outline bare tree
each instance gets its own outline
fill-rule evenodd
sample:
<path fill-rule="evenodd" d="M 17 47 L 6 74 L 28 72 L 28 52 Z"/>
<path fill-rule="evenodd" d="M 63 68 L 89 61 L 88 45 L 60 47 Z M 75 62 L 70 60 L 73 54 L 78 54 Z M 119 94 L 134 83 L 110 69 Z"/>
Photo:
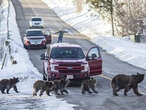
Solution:
<path fill-rule="evenodd" d="M 92 7 L 98 10 L 96 11 L 111 21 L 115 21 L 111 23 L 114 27 L 113 32 L 116 31 L 116 33 L 121 35 L 136 34 L 139 28 L 139 25 L 138 25 L 142 20 L 146 18 L 146 0 L 87 0 L 88 3 L 91 3 Z M 113 16 L 111 18 L 110 15 L 112 15 Z M 111 13 L 112 11 L 112 14 Z M 114 20 L 111 20 L 112 19 Z"/>
<path fill-rule="evenodd" d="M 145 8 L 146 1 L 144 0 L 125 0 L 124 2 L 119 0 L 115 0 L 115 16 L 118 33 L 124 35 L 132 34 L 136 34 L 139 29 L 139 25 L 137 25 L 141 22 L 140 21 L 144 19 L 146 14 L 146 6 Z"/>

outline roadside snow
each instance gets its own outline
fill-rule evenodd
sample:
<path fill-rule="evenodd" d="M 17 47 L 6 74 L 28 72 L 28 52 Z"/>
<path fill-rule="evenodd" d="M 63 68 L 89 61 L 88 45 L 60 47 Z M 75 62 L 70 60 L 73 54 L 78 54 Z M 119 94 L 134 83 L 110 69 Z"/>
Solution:
<path fill-rule="evenodd" d="M 41 0 L 43 1 L 52 9 L 56 12 L 59 17 L 82 33 L 88 36 L 91 40 L 91 41 L 95 43 L 104 49 L 109 53 L 114 55 L 121 60 L 129 63 L 136 66 L 146 69 L 146 48 L 146 44 L 138 43 L 134 43 L 128 40 L 119 38 L 120 37 L 113 37 L 109 34 L 111 34 L 111 25 L 106 23 L 99 18 L 97 14 L 94 13 L 96 12 L 89 11 L 89 10 L 88 6 L 84 5 L 84 8 L 82 12 L 81 13 L 77 13 L 76 11 L 76 7 L 73 5 L 72 1 L 67 0 L 61 1 L 63 0 L 52 0 L 54 1 L 46 0 Z"/>
<path fill-rule="evenodd" d="M 69 24 L 82 33 L 86 34 L 87 35 L 91 35 L 88 37 L 92 37 L 92 36 L 97 34 L 98 35 L 109 35 L 111 32 L 111 25 L 107 23 L 101 19 L 100 18 L 97 13 L 95 13 L 92 9 L 91 11 L 87 5 L 83 5 L 83 9 L 81 13 L 77 12 L 77 10 L 74 4 L 76 3 L 72 2 L 72 0 L 52 0 L 54 1 L 46 0 L 41 0 L 49 6 L 47 7 L 49 7 L 55 11 L 59 17 L 67 23 Z M 91 28 L 88 28 L 89 27 Z"/>
<path fill-rule="evenodd" d="M 31 106 L 30 107 L 34 107 L 34 109 L 44 108 L 46 110 L 73 110 L 73 105 L 71 104 L 69 104 L 65 101 L 60 100 L 62 99 L 56 99 L 55 95 L 53 95 L 49 97 L 48 96 L 44 94 L 44 96 L 40 97 L 32 97 L 32 91 L 33 93 L 32 87 L 34 82 L 39 79 L 42 79 L 42 76 L 40 72 L 34 67 L 29 58 L 29 56 L 27 52 L 23 47 L 23 45 L 21 39 L 21 38 L 17 24 L 16 19 L 15 11 L 13 6 L 11 2 L 10 5 L 10 16 L 9 20 L 11 45 L 12 49 L 12 53 L 15 59 L 18 63 L 19 64 L 12 65 L 10 61 L 11 60 L 7 60 L 9 61 L 7 66 L 2 70 L 0 70 L 0 79 L 16 77 L 18 77 L 20 78 L 20 82 L 18 83 L 17 87 L 20 92 L 20 93 L 17 94 L 12 90 L 10 95 L 6 94 L 0 95 L 0 101 L 4 101 L 4 104 L 5 106 L 0 107 L 2 109 L 8 109 L 8 108 L 13 110 L 16 109 L 25 109 L 23 108 L 29 109 L 29 105 L 31 105 L 31 101 L 33 101 Z M 2 31 L 4 36 L 2 37 L 6 37 L 6 32 L 7 28 L 5 24 L 6 24 L 6 19 L 2 19 L 4 20 L 2 21 L 0 27 Z M 4 0 L 6 3 L 4 10 L 4 13 L 6 17 L 7 15 L 7 11 L 8 3 Z M 33 103 L 37 102 L 41 99 L 40 106 L 38 105 L 34 106 Z M 29 100 L 30 100 L 31 100 L 30 103 Z"/>

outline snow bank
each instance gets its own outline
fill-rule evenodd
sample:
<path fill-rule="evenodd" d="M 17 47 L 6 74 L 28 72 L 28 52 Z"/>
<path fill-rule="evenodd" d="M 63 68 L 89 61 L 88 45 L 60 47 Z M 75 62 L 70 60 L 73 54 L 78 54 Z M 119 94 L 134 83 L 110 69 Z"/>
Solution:
<path fill-rule="evenodd" d="M 14 104 L 16 100 L 16 102 L 20 105 L 18 106 L 18 105 L 14 106 L 14 108 L 11 105 L 10 108 L 12 109 L 21 107 L 20 108 L 21 110 L 24 109 L 26 104 L 22 104 L 25 102 L 21 99 L 27 99 L 28 101 L 28 98 L 35 99 L 39 101 L 40 99 L 42 100 L 40 104 L 41 104 L 40 106 L 41 108 L 45 107 L 45 110 L 73 110 L 73 105 L 71 104 L 69 104 L 65 101 L 60 100 L 62 99 L 56 99 L 56 97 L 52 95 L 52 96 L 49 97 L 45 95 L 41 97 L 32 97 L 32 87 L 34 82 L 39 79 L 42 79 L 42 76 L 40 72 L 34 67 L 29 58 L 29 56 L 27 52 L 23 47 L 23 42 L 22 44 L 21 38 L 17 24 L 16 19 L 15 11 L 13 6 L 11 2 L 10 5 L 10 16 L 9 20 L 11 45 L 12 49 L 12 53 L 15 59 L 18 63 L 12 65 L 9 59 L 8 65 L 4 68 L 4 69 L 0 71 L 0 79 L 7 78 L 18 77 L 20 78 L 20 82 L 18 84 L 18 90 L 21 92 L 17 94 L 13 91 L 9 91 L 14 94 L 6 95 L 1 95 L 0 98 L 2 98 L 9 101 L 10 99 L 10 105 L 11 103 L 12 100 Z M 7 29 L 6 25 L 4 25 L 6 21 L 6 19 L 4 19 L 1 26 L 2 31 L 5 35 Z M 7 11 L 8 5 L 4 5 L 6 6 L 4 10 L 5 16 L 7 16 Z M 18 103 L 18 100 L 23 101 L 21 104 Z M 8 107 L 5 108 L 7 108 L 9 107 L 9 105 L 7 105 Z M 38 106 L 37 104 L 36 108 Z M 2 36 L 5 37 L 7 36 Z M 30 104 L 29 102 L 28 104 Z"/>
<path fill-rule="evenodd" d="M 5 1 L 3 2 L 2 3 L 0 7 L 0 45 L 1 43 L 0 48 L 0 66 L 1 68 L 1 64 L 2 60 L 1 62 L 2 58 L 4 49 L 4 45 L 3 45 L 6 38 L 7 33 L 7 29 L 6 26 L 2 26 L 7 24 L 7 19 L 6 21 L 7 17 L 7 10 L 6 12 L 7 8 L 7 5 L 8 7 L 7 1 Z"/>
<path fill-rule="evenodd" d="M 7 60 L 9 61 L 7 66 L 2 70 L 0 72 L 0 79 L 4 78 L 5 77 L 13 77 L 11 76 L 26 77 L 31 76 L 37 79 L 40 79 L 41 77 L 40 73 L 38 71 L 33 65 L 29 59 L 29 56 L 27 52 L 23 47 L 23 46 L 20 35 L 16 20 L 16 17 L 14 8 L 11 2 L 10 5 L 10 13 L 9 24 L 10 36 L 12 52 L 12 57 L 13 55 L 15 59 L 18 63 L 17 64 L 13 64 L 13 66 L 10 61 L 11 60 Z M 0 26 L 2 27 L 2 29 L 6 31 L 1 31 L 6 34 L 7 26 L 8 25 L 4 24 Z M 5 15 L 6 17 L 7 15 L 7 9 L 6 7 L 4 11 Z M 3 23 L 7 23 L 6 22 L 7 19 L 4 19 L 3 22 Z M 3 37 L 7 37 L 5 36 L 7 35 L 3 36 Z M 8 5 L 7 6 L 8 8 Z"/>
<path fill-rule="evenodd" d="M 82 9 L 81 13 L 77 12 L 77 10 L 74 4 L 76 3 L 72 2 L 72 0 L 52 0 L 54 1 L 46 0 L 41 0 L 44 2 L 52 9 L 56 12 L 59 17 L 67 23 L 69 24 L 82 33 L 89 36 L 89 37 L 93 37 L 92 36 L 97 34 L 100 35 L 109 35 L 111 32 L 111 25 L 101 19 L 100 18 L 97 13 L 96 13 L 88 7 L 88 5 L 83 4 L 83 11 Z M 86 27 L 91 27 L 89 28 Z"/>
<path fill-rule="evenodd" d="M 100 46 L 104 49 L 109 53 L 115 55 L 115 57 L 119 58 L 121 60 L 129 63 L 136 66 L 146 69 L 146 50 L 145 52 L 146 48 L 146 44 L 135 43 L 127 40 L 123 40 L 122 38 L 120 39 L 121 38 L 107 37 L 96 37 L 96 41 L 94 38 L 94 42 Z"/>
<path fill-rule="evenodd" d="M 146 53 L 145 48 L 146 50 L 146 44 L 141 44 L 130 42 L 132 41 L 122 39 L 118 37 L 119 38 L 110 36 L 111 32 L 111 25 L 106 23 L 107 22 L 102 21 L 96 13 L 92 11 L 88 11 L 90 10 L 87 5 L 84 5 L 84 8 L 82 12 L 81 13 L 77 13 L 76 11 L 76 7 L 74 6 L 72 1 L 66 0 L 65 1 L 59 0 L 52 0 L 54 1 L 46 0 L 41 0 L 43 1 L 52 9 L 56 12 L 59 17 L 60 17 L 66 22 L 78 30 L 82 33 L 88 36 L 91 40 L 93 42 L 98 45 L 104 49 L 109 53 L 114 55 L 121 60 L 129 63 L 136 66 L 146 69 Z"/>

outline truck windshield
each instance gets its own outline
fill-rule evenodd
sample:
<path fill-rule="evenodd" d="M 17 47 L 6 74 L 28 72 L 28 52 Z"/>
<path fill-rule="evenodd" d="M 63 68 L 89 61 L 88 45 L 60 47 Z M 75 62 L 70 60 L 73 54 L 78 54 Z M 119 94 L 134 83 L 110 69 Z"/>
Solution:
<path fill-rule="evenodd" d="M 85 56 L 81 48 L 75 47 L 56 47 L 54 48 L 53 48 L 51 52 L 50 57 L 54 59 L 62 59 L 60 58 L 66 59 L 64 58 L 71 59 L 81 59 L 85 58 Z"/>

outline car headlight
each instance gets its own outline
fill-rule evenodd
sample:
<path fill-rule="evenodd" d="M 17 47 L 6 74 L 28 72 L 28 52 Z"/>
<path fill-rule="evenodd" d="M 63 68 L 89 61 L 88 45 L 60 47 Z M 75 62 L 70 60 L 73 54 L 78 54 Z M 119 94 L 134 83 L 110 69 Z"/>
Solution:
<path fill-rule="evenodd" d="M 32 22 L 29 22 L 30 26 L 32 26 Z"/>
<path fill-rule="evenodd" d="M 46 44 L 46 40 L 44 38 L 41 42 L 42 44 Z"/>
<path fill-rule="evenodd" d="M 83 72 L 89 72 L 89 67 L 88 63 L 85 63 L 80 65 L 84 67 L 84 70 L 80 71 Z"/>

